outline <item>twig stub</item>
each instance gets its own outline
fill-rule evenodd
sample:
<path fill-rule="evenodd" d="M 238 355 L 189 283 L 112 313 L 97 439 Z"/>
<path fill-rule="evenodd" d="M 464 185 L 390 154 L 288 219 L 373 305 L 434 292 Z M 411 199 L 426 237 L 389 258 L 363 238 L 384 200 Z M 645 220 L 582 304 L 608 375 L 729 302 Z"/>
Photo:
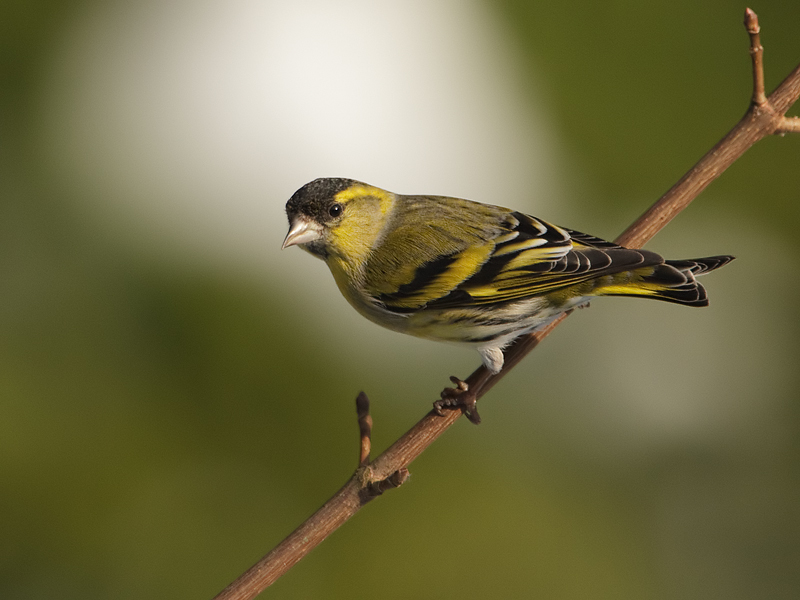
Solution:
<path fill-rule="evenodd" d="M 783 136 L 787 133 L 800 133 L 800 117 L 785 117 L 785 115 L 776 129 L 775 134 Z"/>
<path fill-rule="evenodd" d="M 369 462 L 371 450 L 371 433 L 373 422 L 369 412 L 369 400 L 366 394 L 362 391 L 358 395 L 356 399 L 356 405 L 360 435 L 360 443 L 359 466 L 366 466 Z"/>
<path fill-rule="evenodd" d="M 369 413 L 370 401 L 366 394 L 362 390 L 356 398 L 356 405 L 360 435 L 360 447 L 359 466 L 352 479 L 357 483 L 360 502 L 364 504 L 388 490 L 402 485 L 410 476 L 408 469 L 403 467 L 384 477 L 378 476 L 370 462 L 371 442 L 371 434 L 373 421 Z"/>
<path fill-rule="evenodd" d="M 752 61 L 753 75 L 753 88 L 752 103 L 757 106 L 762 106 L 767 103 L 767 98 L 765 92 L 763 58 L 764 49 L 760 41 L 760 27 L 757 14 L 751 9 L 747 8 L 745 12 L 744 24 L 750 37 L 750 53 Z"/>
<path fill-rule="evenodd" d="M 399 469 L 386 478 L 371 482 L 362 491 L 362 499 L 366 502 L 378 496 L 391 489 L 399 487 L 405 483 L 410 476 L 410 471 L 404 467 Z"/>

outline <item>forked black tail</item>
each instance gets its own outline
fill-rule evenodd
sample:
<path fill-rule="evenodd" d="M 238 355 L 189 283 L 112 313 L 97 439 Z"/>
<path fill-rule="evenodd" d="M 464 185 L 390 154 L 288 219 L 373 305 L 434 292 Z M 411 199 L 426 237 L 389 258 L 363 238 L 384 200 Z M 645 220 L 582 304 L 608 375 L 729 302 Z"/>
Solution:
<path fill-rule="evenodd" d="M 725 255 L 685 260 L 667 260 L 662 264 L 634 271 L 640 277 L 638 281 L 632 282 L 628 290 L 614 290 L 610 295 L 632 296 L 650 298 L 691 306 L 708 306 L 708 300 L 705 288 L 696 281 L 695 277 L 722 267 L 734 259 L 734 256 Z"/>

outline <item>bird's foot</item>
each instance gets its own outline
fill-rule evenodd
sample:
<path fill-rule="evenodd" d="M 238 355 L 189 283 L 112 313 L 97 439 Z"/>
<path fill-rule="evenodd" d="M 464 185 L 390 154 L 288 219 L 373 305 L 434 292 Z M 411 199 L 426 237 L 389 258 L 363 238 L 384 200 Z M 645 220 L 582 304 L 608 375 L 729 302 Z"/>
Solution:
<path fill-rule="evenodd" d="M 471 391 L 467 383 L 452 375 L 450 379 L 456 387 L 454 388 L 445 388 L 441 393 L 441 399 L 433 403 L 434 409 L 439 415 L 443 416 L 443 410 L 447 409 L 451 410 L 460 408 L 469 420 L 476 425 L 480 423 L 481 419 L 477 411 L 477 398 L 475 392 Z"/>

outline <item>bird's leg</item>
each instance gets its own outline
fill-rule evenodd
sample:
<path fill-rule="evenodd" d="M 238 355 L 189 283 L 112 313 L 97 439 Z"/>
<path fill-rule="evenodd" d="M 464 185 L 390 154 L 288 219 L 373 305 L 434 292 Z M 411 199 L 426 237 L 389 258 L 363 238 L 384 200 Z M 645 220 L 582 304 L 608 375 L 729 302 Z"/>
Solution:
<path fill-rule="evenodd" d="M 476 425 L 480 423 L 481 419 L 477 410 L 477 392 L 482 386 L 489 375 L 487 371 L 486 374 L 473 384 L 472 387 L 464 381 L 452 375 L 450 379 L 456 387 L 452 388 L 445 388 L 441 393 L 441 399 L 433 403 L 434 409 L 439 415 L 443 415 L 443 410 L 460 408 L 469 420 Z"/>

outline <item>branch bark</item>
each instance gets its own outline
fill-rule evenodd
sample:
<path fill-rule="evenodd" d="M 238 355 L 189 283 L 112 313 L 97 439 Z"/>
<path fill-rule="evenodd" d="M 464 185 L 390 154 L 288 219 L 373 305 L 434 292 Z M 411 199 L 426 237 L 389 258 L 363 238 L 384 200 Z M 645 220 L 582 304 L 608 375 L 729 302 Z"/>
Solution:
<path fill-rule="evenodd" d="M 462 416 L 460 411 L 449 411 L 441 416 L 432 410 L 374 461 L 369 461 L 372 420 L 369 416 L 367 396 L 362 393 L 357 400 L 360 431 L 360 446 L 359 466 L 352 478 L 321 508 L 268 554 L 216 596 L 215 600 L 251 600 L 286 572 L 313 548 L 356 513 L 363 505 L 387 489 L 401 485 L 408 477 L 407 466 Z M 755 143 L 772 134 L 800 133 L 800 117 L 785 117 L 786 111 L 800 98 L 800 65 L 767 97 L 764 92 L 763 52 L 757 15 L 749 7 L 745 13 L 745 26 L 750 38 L 750 51 L 753 68 L 753 94 L 749 108 L 739 123 L 649 209 L 615 240 L 618 244 L 629 247 L 640 247 L 646 243 Z M 499 374 L 491 375 L 482 365 L 465 380 L 478 399 L 487 392 L 569 315 L 564 314 L 544 328 L 517 340 L 505 353 L 505 366 Z"/>

